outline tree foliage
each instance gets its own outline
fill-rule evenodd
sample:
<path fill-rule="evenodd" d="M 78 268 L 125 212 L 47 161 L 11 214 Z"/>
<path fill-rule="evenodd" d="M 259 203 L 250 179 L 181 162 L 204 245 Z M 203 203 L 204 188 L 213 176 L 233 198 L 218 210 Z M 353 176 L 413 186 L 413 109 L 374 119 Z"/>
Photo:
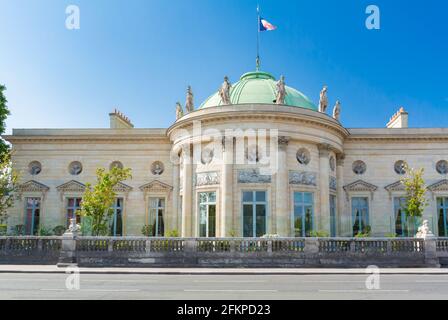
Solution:
<path fill-rule="evenodd" d="M 428 204 L 428 201 L 426 197 L 426 187 L 425 182 L 423 178 L 424 172 L 424 168 L 418 169 L 413 169 L 406 166 L 406 175 L 401 181 L 405 187 L 406 193 L 406 205 L 405 210 L 407 217 L 422 217 L 425 208 Z"/>
<path fill-rule="evenodd" d="M 0 134 L 4 133 L 6 129 L 6 120 L 10 112 L 7 106 L 7 101 L 4 92 L 7 88 L 5 86 L 0 84 Z M 2 156 L 7 154 L 9 150 L 9 147 L 3 139 L 0 139 L 0 155 Z"/>
<path fill-rule="evenodd" d="M 8 209 L 14 205 L 15 196 L 14 194 L 17 190 L 19 185 L 18 182 L 18 176 L 17 172 L 13 169 L 9 152 L 4 154 L 0 155 L 0 219 L 0 225 L 6 222 L 8 217 L 7 213 Z"/>
<path fill-rule="evenodd" d="M 113 188 L 120 182 L 125 180 L 131 178 L 131 169 L 127 168 L 123 168 L 113 167 L 109 172 L 102 168 L 97 169 L 97 181 L 96 185 L 86 184 L 86 188 L 83 197 L 80 213 L 82 217 L 87 217 L 91 221 L 92 235 L 97 236 L 108 235 L 109 231 L 109 223 L 113 213 L 112 207 L 116 197 L 116 193 Z"/>

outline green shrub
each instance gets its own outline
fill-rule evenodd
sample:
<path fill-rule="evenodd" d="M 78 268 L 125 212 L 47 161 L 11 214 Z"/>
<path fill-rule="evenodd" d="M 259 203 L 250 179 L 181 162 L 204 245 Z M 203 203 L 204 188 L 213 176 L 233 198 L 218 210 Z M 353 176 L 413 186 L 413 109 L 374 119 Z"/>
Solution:
<path fill-rule="evenodd" d="M 54 226 L 53 231 L 54 235 L 58 236 L 62 236 L 65 232 L 67 228 L 64 226 L 60 225 L 55 227 Z"/>
<path fill-rule="evenodd" d="M 329 233 L 326 231 L 322 230 L 314 231 L 315 230 L 311 231 L 310 236 L 316 238 L 325 238 L 329 237 Z"/>
<path fill-rule="evenodd" d="M 53 235 L 52 230 L 49 228 L 43 227 L 43 226 L 39 228 L 38 233 L 39 236 L 49 236 Z"/>
<path fill-rule="evenodd" d="M 13 228 L 12 232 L 14 236 L 23 236 L 25 233 L 25 226 L 23 225 L 15 225 Z"/>
<path fill-rule="evenodd" d="M 7 232 L 7 225 L 5 224 L 0 224 L 0 236 L 6 236 Z"/>
<path fill-rule="evenodd" d="M 146 236 L 147 237 L 153 236 L 153 225 L 146 225 L 142 227 L 141 231 L 142 235 Z"/>
<path fill-rule="evenodd" d="M 166 233 L 166 237 L 171 237 L 175 238 L 180 237 L 179 231 L 174 229 L 175 230 L 171 230 Z"/>

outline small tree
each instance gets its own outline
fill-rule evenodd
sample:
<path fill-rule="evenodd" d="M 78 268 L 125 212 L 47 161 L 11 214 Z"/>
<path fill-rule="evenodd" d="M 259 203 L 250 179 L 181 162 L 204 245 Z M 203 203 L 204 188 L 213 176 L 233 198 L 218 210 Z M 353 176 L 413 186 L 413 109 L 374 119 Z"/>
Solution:
<path fill-rule="evenodd" d="M 7 118 L 8 115 L 10 115 L 10 111 L 8 109 L 7 105 L 7 101 L 4 95 L 4 91 L 7 90 L 5 86 L 0 84 L 0 134 L 4 133 L 6 128 L 6 124 L 5 122 Z M 3 139 L 0 139 L 0 156 L 3 156 L 7 154 L 9 150 L 9 146 L 7 145 Z"/>
<path fill-rule="evenodd" d="M 11 158 L 9 152 L 4 154 L 0 155 L 0 225 L 5 224 L 8 218 L 7 212 L 14 204 L 15 197 L 14 193 L 18 190 L 18 175 L 16 171 L 12 168 Z"/>
<path fill-rule="evenodd" d="M 423 216 L 424 209 L 428 206 L 428 201 L 426 197 L 426 187 L 425 182 L 423 178 L 424 172 L 424 168 L 417 169 L 413 169 L 406 166 L 406 175 L 401 181 L 405 188 L 406 194 L 406 205 L 404 209 L 406 214 L 407 220 L 411 220 L 411 224 L 412 230 L 408 230 L 414 234 L 415 224 L 415 219 Z M 408 226 L 409 229 L 409 223 Z"/>
<path fill-rule="evenodd" d="M 83 197 L 80 213 L 81 216 L 90 218 L 92 231 L 93 236 L 108 235 L 109 231 L 108 224 L 113 213 L 112 207 L 116 198 L 116 194 L 113 189 L 118 183 L 127 179 L 131 178 L 131 169 L 127 168 L 121 169 L 123 168 L 114 167 L 108 172 L 103 168 L 97 169 L 97 184 L 93 188 L 91 184 L 86 184 L 86 188 Z"/>

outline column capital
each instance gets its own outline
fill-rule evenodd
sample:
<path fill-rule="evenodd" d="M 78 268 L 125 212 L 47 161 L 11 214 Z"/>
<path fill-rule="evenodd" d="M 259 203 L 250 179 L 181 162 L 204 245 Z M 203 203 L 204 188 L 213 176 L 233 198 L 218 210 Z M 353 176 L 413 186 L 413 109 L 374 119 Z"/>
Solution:
<path fill-rule="evenodd" d="M 336 154 L 337 166 L 344 166 L 344 163 L 346 156 L 344 153 L 338 153 Z"/>
<path fill-rule="evenodd" d="M 319 156 L 320 157 L 329 157 L 330 152 L 331 150 L 331 146 L 328 144 L 318 144 Z"/>
<path fill-rule="evenodd" d="M 284 136 L 279 136 L 278 139 L 278 143 L 279 147 L 284 147 L 288 146 L 288 145 L 290 141 L 290 137 Z"/>

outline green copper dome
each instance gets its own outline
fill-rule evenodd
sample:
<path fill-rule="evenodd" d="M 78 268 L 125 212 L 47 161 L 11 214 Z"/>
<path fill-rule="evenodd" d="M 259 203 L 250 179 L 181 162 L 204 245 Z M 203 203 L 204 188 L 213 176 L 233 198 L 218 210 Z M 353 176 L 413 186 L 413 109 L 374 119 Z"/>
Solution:
<path fill-rule="evenodd" d="M 275 104 L 276 94 L 276 79 L 269 73 L 258 71 L 243 74 L 237 83 L 233 84 L 230 93 L 230 98 L 232 105 L 245 104 Z M 290 87 L 286 86 L 286 90 L 287 94 L 285 100 L 285 105 L 289 106 L 305 108 L 317 111 L 318 109 L 307 97 L 300 92 Z M 214 107 L 222 105 L 219 91 L 208 98 L 200 107 L 201 109 L 205 108 Z"/>

